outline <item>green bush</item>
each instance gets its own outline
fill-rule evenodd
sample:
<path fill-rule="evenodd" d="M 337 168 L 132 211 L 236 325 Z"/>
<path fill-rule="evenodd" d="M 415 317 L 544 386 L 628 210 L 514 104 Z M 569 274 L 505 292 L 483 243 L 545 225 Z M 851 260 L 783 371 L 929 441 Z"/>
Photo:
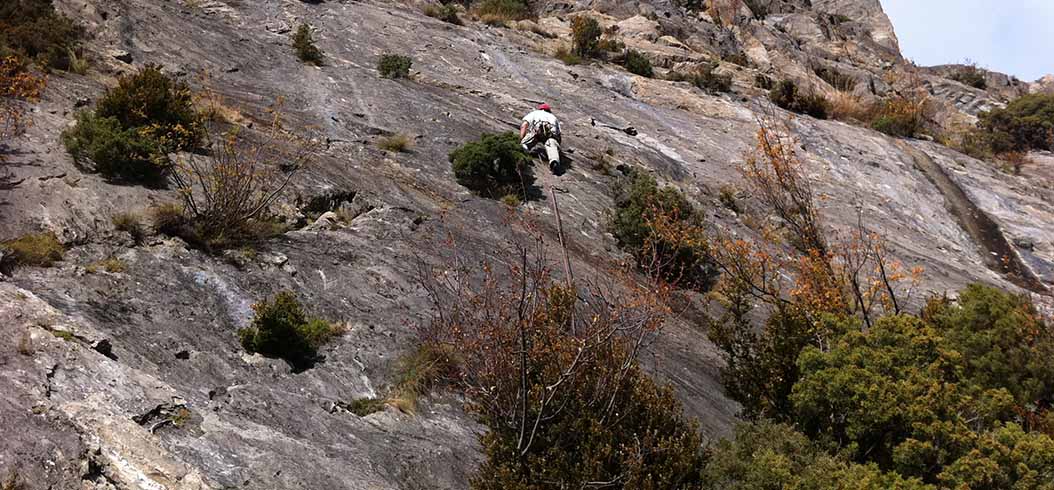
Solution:
<path fill-rule="evenodd" d="M 298 372 L 312 367 L 318 360 L 317 349 L 324 344 L 341 333 L 340 329 L 321 319 L 308 317 L 292 292 L 281 292 L 271 300 L 256 304 L 252 307 L 255 313 L 251 326 L 238 330 L 240 343 L 249 353 L 259 353 L 267 357 L 280 358 L 289 363 L 293 370 Z"/>
<path fill-rule="evenodd" d="M 826 119 L 829 111 L 829 104 L 823 96 L 816 94 L 801 94 L 793 81 L 787 80 L 783 80 L 778 83 L 770 92 L 769 96 L 771 101 L 781 108 L 797 113 L 809 115 L 818 119 Z"/>
<path fill-rule="evenodd" d="M 383 54 L 379 60 L 377 65 L 377 69 L 381 77 L 389 79 L 406 78 L 409 76 L 409 71 L 412 65 L 412 59 L 406 56 L 391 54 Z"/>
<path fill-rule="evenodd" d="M 571 22 L 572 36 L 572 52 L 577 55 L 586 58 L 594 56 L 598 52 L 599 40 L 602 34 L 602 30 L 598 22 L 594 18 L 584 15 L 579 15 L 572 18 Z"/>
<path fill-rule="evenodd" d="M 737 322 L 748 322 L 741 315 L 712 322 L 708 336 L 724 353 L 725 365 L 721 370 L 722 383 L 729 397 L 740 403 L 745 417 L 752 420 L 765 418 L 784 421 L 793 419 L 793 408 L 790 398 L 793 389 L 800 376 L 797 361 L 801 352 L 814 341 L 819 332 L 832 332 L 836 335 L 858 326 L 852 322 L 827 316 L 811 321 L 804 313 L 788 307 L 772 313 L 759 330 L 752 325 Z"/>
<path fill-rule="evenodd" d="M 881 318 L 868 332 L 850 331 L 823 352 L 811 346 L 801 353 L 798 363 L 802 374 L 791 395 L 798 424 L 812 438 L 836 441 L 858 462 L 875 462 L 881 467 L 930 482 L 970 479 L 978 475 L 954 475 L 982 459 L 999 458 L 996 454 L 980 457 L 988 444 L 1002 440 L 1001 432 L 1019 430 L 1007 424 L 1031 421 L 1029 432 L 1044 428 L 1042 422 L 1054 398 L 1054 334 L 1027 301 L 986 286 L 971 286 L 962 292 L 957 304 L 943 299 L 929 303 L 922 318 L 903 315 Z M 1042 488 L 1028 484 L 1032 478 L 1014 479 L 1013 474 L 1048 473 L 1054 470 L 1054 444 L 1046 434 L 1032 433 L 1032 449 L 1046 448 L 1044 457 L 1034 460 L 1023 454 L 1005 455 L 1016 462 L 1005 464 L 997 461 L 987 467 L 1003 467 L 995 479 L 1008 479 L 1009 485 L 982 488 Z M 1018 442 L 1003 441 L 1012 446 Z"/>
<path fill-rule="evenodd" d="M 7 265 L 24 266 L 49 267 L 55 262 L 62 260 L 65 249 L 52 232 L 26 234 L 16 239 L 0 243 L 5 248 L 9 251 L 11 264 L 3 264 L 5 270 Z"/>
<path fill-rule="evenodd" d="M 634 74 L 650 78 L 654 76 L 653 68 L 650 60 L 638 51 L 630 49 L 626 51 L 624 64 L 627 71 Z"/>
<path fill-rule="evenodd" d="M 72 55 L 79 51 L 79 43 L 84 34 L 83 28 L 69 18 L 56 12 L 51 0 L 6 0 L 0 4 L 0 56 L 19 55 L 35 59 L 41 66 L 66 70 L 71 69 Z"/>
<path fill-rule="evenodd" d="M 872 120 L 872 128 L 878 131 L 894 137 L 912 137 L 915 133 L 916 126 L 912 120 L 906 115 L 881 115 Z"/>
<path fill-rule="evenodd" d="M 947 466 L 940 476 L 940 482 L 944 488 L 1045 490 L 1049 488 L 1054 474 L 1054 440 L 1046 434 L 1025 430 L 1017 423 L 1009 422 L 1004 424 L 997 424 L 993 430 L 984 434 L 976 441 L 974 450 Z"/>
<path fill-rule="evenodd" d="M 306 24 L 301 24 L 297 30 L 293 37 L 293 46 L 298 58 L 304 62 L 313 64 L 317 66 L 322 66 L 323 56 L 321 51 L 315 44 L 311 32 L 311 28 Z"/>
<path fill-rule="evenodd" d="M 463 24 L 458 15 L 458 9 L 452 4 L 442 4 L 440 5 L 428 5 L 423 9 L 423 13 L 428 16 L 456 25 L 461 25 Z"/>
<path fill-rule="evenodd" d="M 975 285 L 962 290 L 957 300 L 931 299 L 917 316 L 902 314 L 877 318 L 864 330 L 860 320 L 835 317 L 827 313 L 799 310 L 810 305 L 780 306 L 760 333 L 750 324 L 732 328 L 719 322 L 712 325 L 710 335 L 729 361 L 721 376 L 730 397 L 742 403 L 750 418 L 786 421 L 788 426 L 774 426 L 764 421 L 739 429 L 734 442 L 722 442 L 712 453 L 703 478 L 714 488 L 845 488 L 836 482 L 853 482 L 852 488 L 1016 489 L 1045 490 L 1054 474 L 1054 375 L 1054 332 L 1026 297 L 1015 296 L 990 287 Z"/>
<path fill-rule="evenodd" d="M 928 303 L 923 319 L 935 326 L 942 335 L 946 348 L 962 354 L 961 373 L 971 384 L 991 389 L 1007 389 L 1019 404 L 1026 405 L 1038 401 L 1042 403 L 1054 401 L 1054 335 L 1050 325 L 1046 325 L 1026 296 L 1016 296 L 988 286 L 972 285 L 961 291 L 957 301 L 935 300 Z"/>
<path fill-rule="evenodd" d="M 450 153 L 449 157 L 455 177 L 460 184 L 486 197 L 497 199 L 509 194 L 515 194 L 526 200 L 526 189 L 533 185 L 533 177 L 528 170 L 529 158 L 523 151 L 517 135 L 511 132 L 496 134 L 485 134 L 477 141 L 467 143 Z"/>
<path fill-rule="evenodd" d="M 82 112 L 77 115 L 77 125 L 62 134 L 62 142 L 78 164 L 90 159 L 95 171 L 115 180 L 153 184 L 161 184 L 170 164 L 168 153 L 191 150 L 197 147 L 203 139 L 201 116 L 194 108 L 189 86 L 164 74 L 157 65 L 147 65 L 135 74 L 121 77 L 117 86 L 107 91 L 93 112 Z"/>
<path fill-rule="evenodd" d="M 720 441 L 711 451 L 703 474 L 704 488 L 716 490 L 793 489 L 832 490 L 836 489 L 873 490 L 937 490 L 916 479 L 906 479 L 894 473 L 884 473 L 874 464 L 862 465 L 853 463 L 825 451 L 823 447 L 786 425 L 763 421 L 753 424 L 744 424 L 737 427 L 733 438 Z"/>
<path fill-rule="evenodd" d="M 124 129 L 115 117 L 102 117 L 90 112 L 81 112 L 76 115 L 76 126 L 62 133 L 62 141 L 73 159 L 81 165 L 86 160 L 93 162 L 92 169 L 110 179 L 121 181 L 144 183 L 151 185 L 157 185 L 163 182 L 165 173 L 170 162 L 154 139 L 141 133 L 137 128 Z"/>
<path fill-rule="evenodd" d="M 1046 150 L 1054 150 L 1054 94 L 1030 94 L 1014 100 L 1006 108 L 996 109 L 979 114 L 978 128 L 989 133 L 993 148 L 996 153 L 1003 153 L 1013 151 Z"/>
<path fill-rule="evenodd" d="M 654 271 L 666 280 L 688 288 L 703 290 L 709 289 L 714 279 L 713 267 L 705 250 L 699 245 L 684 243 L 673 243 L 656 228 L 658 221 L 668 221 L 680 226 L 696 228 L 701 227 L 701 218 L 690 202 L 673 186 L 659 188 L 654 178 L 642 172 L 635 172 L 629 181 L 624 183 L 620 188 L 615 202 L 616 208 L 610 227 L 620 246 L 634 255 L 641 267 L 651 267 L 659 269 Z"/>

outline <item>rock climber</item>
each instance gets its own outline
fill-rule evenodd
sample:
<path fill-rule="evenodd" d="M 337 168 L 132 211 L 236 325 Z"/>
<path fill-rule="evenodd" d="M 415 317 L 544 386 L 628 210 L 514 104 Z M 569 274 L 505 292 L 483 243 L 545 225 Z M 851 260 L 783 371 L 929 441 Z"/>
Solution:
<path fill-rule="evenodd" d="M 546 103 L 543 103 L 524 117 L 520 130 L 521 143 L 524 150 L 531 154 L 539 150 L 538 145 L 542 145 L 552 172 L 556 173 L 560 163 L 560 153 L 561 131 L 559 122 L 551 111 L 551 107 Z"/>

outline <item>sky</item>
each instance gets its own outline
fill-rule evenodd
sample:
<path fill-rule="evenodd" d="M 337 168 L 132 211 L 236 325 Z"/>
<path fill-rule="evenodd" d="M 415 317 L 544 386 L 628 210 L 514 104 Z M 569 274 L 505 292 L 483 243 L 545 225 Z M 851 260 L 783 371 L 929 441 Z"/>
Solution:
<path fill-rule="evenodd" d="M 904 56 L 923 66 L 956 63 L 969 59 L 986 68 L 1016 76 L 1023 81 L 1033 81 L 1047 74 L 1054 73 L 1054 0 L 880 0 L 893 24 Z"/>

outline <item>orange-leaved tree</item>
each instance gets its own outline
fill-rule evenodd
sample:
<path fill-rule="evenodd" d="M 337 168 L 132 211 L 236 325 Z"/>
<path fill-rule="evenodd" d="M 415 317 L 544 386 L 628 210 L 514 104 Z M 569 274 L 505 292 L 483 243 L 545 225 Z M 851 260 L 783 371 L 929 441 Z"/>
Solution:
<path fill-rule="evenodd" d="M 795 151 L 797 144 L 788 127 L 760 119 L 756 148 L 746 155 L 743 174 L 762 207 L 778 218 L 778 226 L 763 226 L 756 241 L 721 235 L 711 247 L 714 260 L 723 274 L 715 292 L 726 307 L 725 315 L 711 323 L 710 336 L 724 352 L 727 363 L 723 378 L 731 396 L 742 403 L 747 416 L 786 416 L 790 410 L 787 396 L 797 378 L 797 357 L 803 348 L 811 345 L 825 351 L 832 340 L 850 328 L 869 327 L 876 316 L 884 312 L 899 313 L 922 270 L 908 270 L 892 257 L 881 237 L 866 228 L 860 215 L 851 230 L 839 233 L 829 229 L 823 222 L 815 190 L 805 171 L 805 163 Z M 749 316 L 758 303 L 771 315 L 760 332 L 756 331 Z"/>

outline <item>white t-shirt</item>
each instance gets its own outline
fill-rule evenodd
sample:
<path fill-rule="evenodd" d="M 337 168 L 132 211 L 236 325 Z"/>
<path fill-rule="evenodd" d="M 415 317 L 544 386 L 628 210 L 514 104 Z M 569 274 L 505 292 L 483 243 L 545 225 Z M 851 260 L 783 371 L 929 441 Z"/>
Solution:
<path fill-rule="evenodd" d="M 556 117 L 551 112 L 540 110 L 535 110 L 523 117 L 523 121 L 528 123 L 529 125 L 533 125 L 536 123 L 547 123 L 553 126 L 557 135 L 561 133 L 560 125 Z"/>

